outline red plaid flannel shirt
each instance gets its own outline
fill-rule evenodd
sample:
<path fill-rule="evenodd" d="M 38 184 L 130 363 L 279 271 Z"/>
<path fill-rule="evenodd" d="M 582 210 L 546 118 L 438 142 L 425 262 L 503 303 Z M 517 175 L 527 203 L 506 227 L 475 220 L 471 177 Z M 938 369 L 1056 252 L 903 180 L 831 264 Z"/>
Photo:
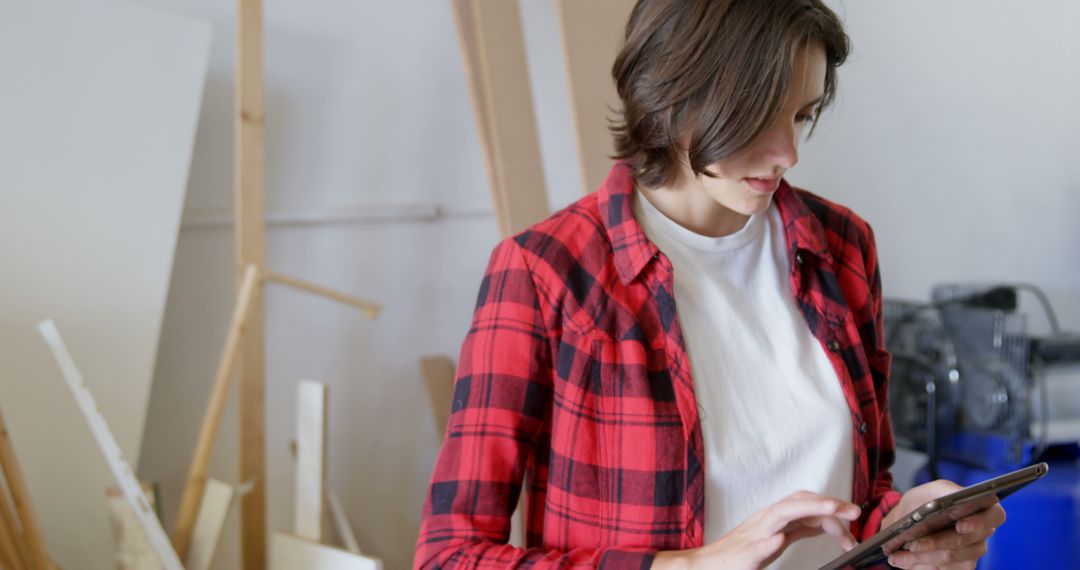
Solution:
<path fill-rule="evenodd" d="M 449 424 L 425 505 L 413 568 L 649 568 L 655 551 L 702 547 L 704 507 L 704 448 L 693 379 L 675 308 L 672 265 L 644 235 L 632 212 L 633 180 L 629 166 L 617 163 L 600 189 L 496 247 L 481 286 L 473 321 L 461 351 Z M 783 182 L 774 198 L 784 221 L 789 248 L 791 286 L 809 328 L 822 344 L 839 377 L 849 407 L 854 439 L 854 502 L 863 506 L 862 518 L 851 526 L 861 540 L 878 531 L 883 517 L 899 500 L 888 469 L 894 461 L 894 445 L 886 398 L 890 356 L 883 350 L 880 276 L 872 229 L 851 211 Z M 527 486 L 525 548 L 509 547 L 510 519 L 523 486 Z"/>

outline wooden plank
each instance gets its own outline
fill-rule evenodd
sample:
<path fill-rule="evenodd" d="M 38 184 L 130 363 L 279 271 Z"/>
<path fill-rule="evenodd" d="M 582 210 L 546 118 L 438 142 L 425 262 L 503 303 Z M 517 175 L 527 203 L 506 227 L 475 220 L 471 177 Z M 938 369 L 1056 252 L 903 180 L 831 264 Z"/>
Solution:
<path fill-rule="evenodd" d="M 347 304 L 352 305 L 362 310 L 369 319 L 375 319 L 382 310 L 382 305 L 343 293 L 303 280 L 279 273 L 268 271 L 264 273 L 266 279 L 329 298 Z"/>
<path fill-rule="evenodd" d="M 277 532 L 273 535 L 271 561 L 271 570 L 292 570 L 301 568 L 315 570 L 382 570 L 383 564 L 380 559 L 348 552 L 343 550 L 309 541 L 289 534 Z"/>
<path fill-rule="evenodd" d="M 211 478 L 207 480 L 197 520 L 195 524 L 186 569 L 191 570 L 209 570 L 230 509 L 235 495 L 233 487 L 223 482 Z"/>
<path fill-rule="evenodd" d="M 4 489 L 0 486 L 0 560 L 4 561 L 5 568 L 11 567 L 15 570 L 21 570 L 31 568 L 29 558 L 29 548 L 23 540 L 19 529 L 14 519 L 11 507 L 7 504 L 7 498 Z"/>
<path fill-rule="evenodd" d="M 15 510 L 18 514 L 35 568 L 50 570 L 53 566 L 37 516 L 33 506 L 30 494 L 11 443 L 2 412 L 0 412 L 0 467 L 3 471 Z"/>
<path fill-rule="evenodd" d="M 427 388 L 437 435 L 442 440 L 445 436 L 452 405 L 455 369 L 453 361 L 447 357 L 439 355 L 421 357 L 420 363 L 421 369 Z"/>
<path fill-rule="evenodd" d="M 294 520 L 294 531 L 298 537 L 320 543 L 325 540 L 324 507 L 327 502 L 327 452 L 326 445 L 327 417 L 326 413 L 327 393 L 325 384 L 307 380 L 299 382 L 297 406 L 297 454 Z"/>
<path fill-rule="evenodd" d="M 496 219 L 500 229 L 500 235 L 508 235 L 508 222 L 500 197 L 501 193 L 497 189 L 496 175 L 492 150 L 492 135 L 489 131 L 488 108 L 485 89 L 481 79 L 482 71 L 479 66 L 480 59 L 474 21 L 472 0 L 451 0 L 452 8 L 461 56 L 468 86 L 473 113 L 483 157 L 485 173 L 487 178 L 495 212 Z"/>
<path fill-rule="evenodd" d="M 556 4 L 560 25 L 572 113 L 575 124 L 576 140 L 585 193 L 591 192 L 601 185 L 613 163 L 610 157 L 614 152 L 613 140 L 606 119 L 622 106 L 610 72 L 625 33 L 625 26 L 636 0 L 557 0 Z"/>
<path fill-rule="evenodd" d="M 45 320 L 38 324 L 39 331 L 49 346 L 78 405 L 122 492 L 134 510 L 137 518 L 166 570 L 184 570 L 150 503 L 141 488 L 98 408 L 94 399 L 62 340 L 59 332 L 52 320 Z"/>
<path fill-rule="evenodd" d="M 235 90 L 235 187 L 236 239 L 238 271 L 250 263 L 265 270 L 264 181 L 265 114 L 263 90 L 263 0 L 237 0 Z M 241 520 L 242 566 L 244 570 L 265 570 L 267 549 L 265 425 L 265 307 L 262 292 L 258 290 L 254 296 L 241 351 L 242 356 L 239 391 L 240 459 L 239 480 L 253 483 L 252 491 L 241 498 Z"/>
<path fill-rule="evenodd" d="M 192 535 L 207 478 L 209 464 L 227 399 L 229 385 L 237 365 L 242 338 L 245 332 L 245 324 L 249 321 L 255 296 L 260 288 L 259 270 L 255 264 L 249 264 L 246 268 L 234 309 L 222 354 L 187 478 L 174 528 L 173 541 L 174 547 L 182 560 L 186 561 Z"/>
<path fill-rule="evenodd" d="M 337 535 L 342 541 L 346 550 L 355 554 L 362 554 L 353 529 L 349 521 L 346 513 L 336 493 L 331 492 L 328 494 L 329 504 L 329 508 Z"/>
<path fill-rule="evenodd" d="M 480 129 L 481 138 L 485 139 L 492 185 L 493 201 L 502 237 L 510 236 L 547 217 L 549 209 L 539 144 L 539 137 L 534 109 L 518 3 L 504 0 L 455 0 L 454 11 L 459 22 L 458 29 L 469 77 L 469 84 L 477 113 L 484 126 Z"/>

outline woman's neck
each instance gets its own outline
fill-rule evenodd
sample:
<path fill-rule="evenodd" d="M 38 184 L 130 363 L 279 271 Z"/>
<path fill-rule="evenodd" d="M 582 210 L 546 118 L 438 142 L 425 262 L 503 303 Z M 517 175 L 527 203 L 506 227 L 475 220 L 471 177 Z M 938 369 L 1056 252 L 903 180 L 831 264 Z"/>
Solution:
<path fill-rule="evenodd" d="M 710 237 L 720 237 L 736 233 L 746 225 L 750 216 L 734 211 L 721 204 L 708 194 L 696 178 L 684 176 L 680 174 L 674 183 L 654 188 L 639 187 L 643 196 L 659 211 L 667 217 L 681 226 L 695 233 Z"/>

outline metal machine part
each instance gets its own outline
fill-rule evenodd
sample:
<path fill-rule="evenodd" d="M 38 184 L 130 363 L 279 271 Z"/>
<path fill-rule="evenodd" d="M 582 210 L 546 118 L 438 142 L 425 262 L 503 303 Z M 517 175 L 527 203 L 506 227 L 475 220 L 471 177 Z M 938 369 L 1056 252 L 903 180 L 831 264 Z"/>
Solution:
<path fill-rule="evenodd" d="M 1027 316 L 1017 310 L 1015 288 L 948 284 L 933 288 L 931 304 L 887 300 L 885 305 L 886 345 L 895 357 L 890 382 L 890 405 L 898 444 L 930 455 L 992 469 L 1015 467 L 1028 462 L 1051 444 L 1080 442 L 1080 336 L 1060 333 L 1038 339 L 1027 334 Z"/>

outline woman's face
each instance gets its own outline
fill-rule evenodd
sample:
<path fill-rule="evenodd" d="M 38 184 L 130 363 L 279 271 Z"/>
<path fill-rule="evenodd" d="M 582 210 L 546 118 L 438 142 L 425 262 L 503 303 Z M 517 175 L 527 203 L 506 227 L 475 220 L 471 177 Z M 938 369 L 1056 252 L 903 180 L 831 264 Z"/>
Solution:
<path fill-rule="evenodd" d="M 697 183 L 711 199 L 730 210 L 747 216 L 762 212 L 767 209 L 784 173 L 798 162 L 798 146 L 814 116 L 823 95 L 826 69 L 824 50 L 820 46 L 811 45 L 797 56 L 792 72 L 789 93 L 785 104 L 774 123 L 737 156 L 718 162 L 706 169 L 716 177 L 696 176 Z M 685 173 L 692 175 L 688 168 L 684 168 Z"/>

